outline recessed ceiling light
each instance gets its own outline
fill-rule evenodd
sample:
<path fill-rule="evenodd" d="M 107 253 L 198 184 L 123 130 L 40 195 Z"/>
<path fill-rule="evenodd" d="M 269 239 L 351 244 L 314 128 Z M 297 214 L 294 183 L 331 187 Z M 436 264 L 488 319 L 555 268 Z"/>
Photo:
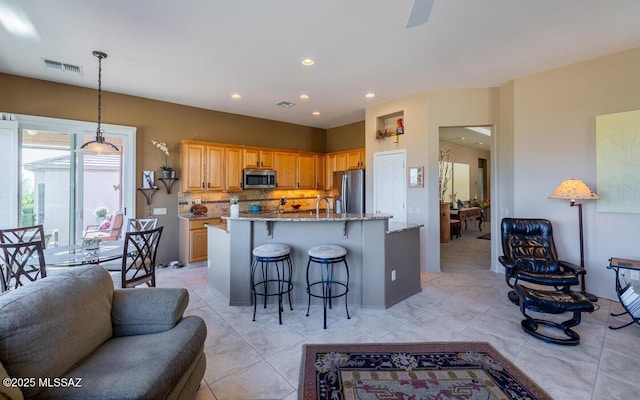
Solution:
<path fill-rule="evenodd" d="M 241 95 L 237 93 L 233 93 L 231 96 L 231 98 L 236 99 L 241 99 L 242 96 Z"/>
<path fill-rule="evenodd" d="M 316 111 L 312 112 L 312 115 L 317 116 L 321 115 L 320 114 L 320 112 Z"/>
<path fill-rule="evenodd" d="M 311 97 L 307 94 L 302 94 L 298 97 L 301 99 L 305 100 L 310 98 Z"/>
<path fill-rule="evenodd" d="M 375 93 L 371 92 L 368 93 L 364 96 L 367 98 L 373 98 L 375 97 Z"/>
<path fill-rule="evenodd" d="M 302 59 L 302 64 L 306 66 L 310 66 L 314 64 L 315 63 L 314 60 L 310 59 L 311 58 L 307 58 L 303 60 Z"/>

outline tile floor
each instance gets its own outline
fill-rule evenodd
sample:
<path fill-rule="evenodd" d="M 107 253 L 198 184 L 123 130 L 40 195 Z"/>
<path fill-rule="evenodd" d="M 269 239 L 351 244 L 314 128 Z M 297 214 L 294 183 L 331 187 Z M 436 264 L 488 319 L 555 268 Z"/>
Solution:
<path fill-rule="evenodd" d="M 311 316 L 305 317 L 306 305 L 294 304 L 294 312 L 285 308 L 282 325 L 278 324 L 277 311 L 272 303 L 266 310 L 258 308 L 256 321 L 252 323 L 252 307 L 229 307 L 215 291 L 207 286 L 207 267 L 159 270 L 158 287 L 186 287 L 191 295 L 187 314 L 200 315 L 207 324 L 208 336 L 205 345 L 207 368 L 198 396 L 198 400 L 257 399 L 296 399 L 302 346 L 306 343 L 324 343 L 446 341 L 485 341 L 492 344 L 555 399 L 637 399 L 640 388 L 640 327 L 636 325 L 617 331 L 609 330 L 607 324 L 619 325 L 623 320 L 608 315 L 621 309 L 618 303 L 605 299 L 599 299 L 595 313 L 584 315 L 582 322 L 576 329 L 583 339 L 578 347 L 565 347 L 542 342 L 524 333 L 520 327 L 521 313 L 507 298 L 507 288 L 502 275 L 483 270 L 464 270 L 460 272 L 422 273 L 422 292 L 386 310 L 367 310 L 357 306 L 350 307 L 351 319 L 347 321 L 343 306 L 330 310 L 327 330 L 322 330 L 322 310 L 320 305 L 312 305 Z M 469 235 L 469 240 L 481 240 Z"/>

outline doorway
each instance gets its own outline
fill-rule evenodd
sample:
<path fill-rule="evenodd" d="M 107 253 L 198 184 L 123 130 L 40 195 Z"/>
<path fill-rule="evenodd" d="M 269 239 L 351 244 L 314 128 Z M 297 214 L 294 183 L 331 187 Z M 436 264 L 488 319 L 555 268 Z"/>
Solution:
<path fill-rule="evenodd" d="M 450 155 L 451 174 L 445 201 L 450 203 L 451 217 L 459 220 L 459 222 L 452 221 L 451 227 L 455 227 L 448 238 L 441 240 L 440 247 L 440 266 L 442 272 L 460 272 L 485 271 L 491 269 L 491 223 L 490 219 L 491 209 L 491 180 L 490 171 L 492 126 L 466 126 L 464 127 L 440 127 L 439 132 L 439 148 L 449 148 Z"/>

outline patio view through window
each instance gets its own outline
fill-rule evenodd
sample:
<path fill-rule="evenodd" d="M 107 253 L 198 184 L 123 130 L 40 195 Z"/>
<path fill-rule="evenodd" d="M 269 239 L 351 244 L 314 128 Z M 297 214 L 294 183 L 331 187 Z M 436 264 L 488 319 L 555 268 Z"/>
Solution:
<path fill-rule="evenodd" d="M 123 210 L 122 182 L 123 168 L 122 154 L 106 155 L 80 154 L 74 152 L 76 134 L 26 129 L 22 129 L 21 153 L 20 192 L 20 226 L 43 224 L 47 240 L 47 246 L 64 245 L 78 241 L 87 226 L 100 224 L 111 212 Z M 122 149 L 123 141 L 116 137 L 108 139 Z M 92 140 L 91 134 L 77 135 L 79 140 Z"/>

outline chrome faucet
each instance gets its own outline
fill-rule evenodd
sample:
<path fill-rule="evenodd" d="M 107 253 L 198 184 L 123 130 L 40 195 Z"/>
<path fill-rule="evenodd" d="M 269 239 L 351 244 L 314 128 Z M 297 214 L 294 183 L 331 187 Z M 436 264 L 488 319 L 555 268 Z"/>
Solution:
<path fill-rule="evenodd" d="M 318 218 L 319 214 L 319 207 L 322 200 L 323 200 L 326 202 L 326 206 L 327 216 L 328 218 L 330 211 L 330 203 L 328 198 L 326 197 L 320 197 L 317 199 L 316 206 L 316 215 Z"/>

